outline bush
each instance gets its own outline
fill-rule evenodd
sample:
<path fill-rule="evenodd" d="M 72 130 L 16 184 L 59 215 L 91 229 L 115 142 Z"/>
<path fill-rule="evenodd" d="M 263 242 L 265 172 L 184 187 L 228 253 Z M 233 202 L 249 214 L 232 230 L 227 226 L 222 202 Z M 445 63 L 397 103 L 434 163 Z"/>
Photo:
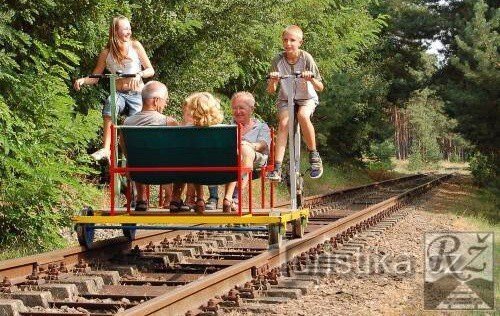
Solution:
<path fill-rule="evenodd" d="M 72 112 L 75 103 L 68 95 L 68 88 L 63 80 L 46 73 L 19 75 L 20 81 L 12 91 L 0 100 L 0 128 L 3 132 L 0 141 L 0 177 L 3 181 L 0 185 L 0 247 L 4 249 L 11 247 L 23 247 L 32 250 L 45 250 L 52 249 L 65 243 L 59 233 L 61 227 L 68 225 L 70 216 L 85 204 L 90 202 L 98 191 L 85 183 L 85 177 L 93 171 L 87 167 L 88 159 L 86 152 L 88 142 L 97 132 L 99 115 L 97 111 L 90 111 L 88 117 Z"/>
<path fill-rule="evenodd" d="M 411 171 L 421 171 L 426 165 L 423 159 L 421 154 L 418 152 L 416 152 L 409 155 L 409 160 L 408 169 Z"/>
<path fill-rule="evenodd" d="M 394 167 L 391 158 L 394 156 L 395 148 L 393 141 L 388 139 L 380 143 L 374 143 L 370 144 L 370 149 L 368 167 L 371 170 L 390 170 Z"/>
<path fill-rule="evenodd" d="M 498 165 L 496 165 L 494 155 L 486 155 L 478 152 L 474 154 L 470 160 L 470 169 L 476 183 L 483 186 L 487 186 L 499 188 L 500 186 L 500 182 L 498 179 L 499 169 Z"/>

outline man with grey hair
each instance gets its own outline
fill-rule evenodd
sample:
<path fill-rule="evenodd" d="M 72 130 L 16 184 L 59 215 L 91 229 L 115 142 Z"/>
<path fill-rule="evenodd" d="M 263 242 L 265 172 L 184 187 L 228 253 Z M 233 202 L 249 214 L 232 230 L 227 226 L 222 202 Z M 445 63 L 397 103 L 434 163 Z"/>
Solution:
<path fill-rule="evenodd" d="M 180 124 L 172 117 L 168 117 L 162 114 L 168 103 L 168 91 L 166 86 L 162 83 L 158 81 L 150 81 L 143 87 L 142 94 L 142 100 L 143 104 L 141 112 L 139 112 L 125 119 L 122 125 L 131 126 L 176 126 Z M 135 210 L 138 211 L 146 211 L 148 207 L 147 195 L 144 184 L 136 183 L 137 195 Z M 169 184 L 170 190 L 171 192 L 171 186 Z"/>
<path fill-rule="evenodd" d="M 244 91 L 234 93 L 231 99 L 231 106 L 233 118 L 232 122 L 236 124 L 241 124 L 242 132 L 242 148 L 243 164 L 248 167 L 253 166 L 253 170 L 259 170 L 267 164 L 270 146 L 271 143 L 269 126 L 264 122 L 254 117 L 253 114 L 256 102 L 251 92 Z M 226 184 L 223 205 L 223 212 L 230 212 L 236 210 L 236 204 L 237 190 L 235 192 L 236 182 Z M 210 196 L 206 205 L 206 210 L 212 210 L 217 208 L 218 200 L 218 190 L 217 186 L 209 186 L 209 190 Z M 247 186 L 246 179 L 243 180 L 243 188 Z"/>
<path fill-rule="evenodd" d="M 162 83 L 158 81 L 150 81 L 143 87 L 142 94 L 142 103 L 143 101 L 142 111 L 137 113 L 136 114 L 126 118 L 122 125 L 135 126 L 142 126 L 161 125 L 176 126 L 178 124 L 174 118 L 165 116 L 162 113 L 168 103 L 168 91 L 166 86 Z"/>
<path fill-rule="evenodd" d="M 249 92 L 245 91 L 241 91 L 234 94 L 231 99 L 231 106 L 233 118 L 233 123 L 240 124 L 242 136 L 242 165 L 246 167 L 253 167 L 254 170 L 259 170 L 266 165 L 269 153 L 271 142 L 269 126 L 264 122 L 256 118 L 253 114 L 255 107 L 255 100 L 253 95 Z M 225 185 L 224 201 L 222 205 L 224 212 L 231 212 L 236 210 L 236 202 L 233 198 L 233 194 L 236 186 L 236 181 Z M 242 186 L 239 190 L 243 190 L 248 184 L 248 179 L 244 178 Z"/>

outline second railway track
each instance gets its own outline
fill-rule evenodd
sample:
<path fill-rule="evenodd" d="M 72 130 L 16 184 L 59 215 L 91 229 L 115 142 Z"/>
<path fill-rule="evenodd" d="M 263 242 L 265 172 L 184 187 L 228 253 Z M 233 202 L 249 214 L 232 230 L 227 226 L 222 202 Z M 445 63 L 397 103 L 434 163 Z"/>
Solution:
<path fill-rule="evenodd" d="M 0 301 L 9 302 L 22 301 L 11 305 L 0 303 L 0 315 L 47 315 L 174 315 L 195 314 L 216 315 L 220 307 L 238 305 L 242 298 L 254 296 L 254 290 L 276 283 L 280 276 L 292 273 L 294 269 L 300 269 L 301 262 L 309 256 L 320 257 L 324 247 L 334 248 L 372 226 L 449 176 L 425 175 L 415 175 L 306 198 L 305 205 L 312 211 L 303 239 L 287 239 L 279 249 L 267 249 L 267 232 L 183 231 L 172 231 L 152 232 L 141 235 L 131 244 L 120 238 L 99 242 L 90 251 L 80 247 L 75 247 L 34 256 L 0 262 Z"/>

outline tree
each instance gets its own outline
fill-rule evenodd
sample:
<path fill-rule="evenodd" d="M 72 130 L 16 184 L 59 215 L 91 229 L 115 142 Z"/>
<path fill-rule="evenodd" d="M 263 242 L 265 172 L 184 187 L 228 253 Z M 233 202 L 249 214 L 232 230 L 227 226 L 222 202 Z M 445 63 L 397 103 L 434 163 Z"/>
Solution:
<path fill-rule="evenodd" d="M 436 96 L 434 92 L 428 89 L 423 89 L 413 93 L 407 105 L 407 109 L 412 131 L 411 149 L 411 153 L 409 157 L 411 169 L 417 170 L 427 164 L 437 163 L 442 157 L 438 141 L 448 130 L 446 126 L 448 119 L 444 114 L 443 109 L 444 102 Z"/>
<path fill-rule="evenodd" d="M 463 22 L 463 29 L 455 29 L 455 36 L 449 61 L 440 75 L 442 85 L 441 90 L 443 97 L 447 102 L 447 112 L 458 121 L 456 130 L 474 145 L 491 165 L 488 169 L 493 170 L 487 183 L 498 178 L 500 165 L 500 156 L 499 97 L 500 76 L 498 63 L 499 59 L 500 36 L 498 30 L 500 23 L 500 9 L 488 6 L 486 2 L 481 0 L 474 3 L 466 2 L 463 8 L 472 8 L 470 18 Z"/>

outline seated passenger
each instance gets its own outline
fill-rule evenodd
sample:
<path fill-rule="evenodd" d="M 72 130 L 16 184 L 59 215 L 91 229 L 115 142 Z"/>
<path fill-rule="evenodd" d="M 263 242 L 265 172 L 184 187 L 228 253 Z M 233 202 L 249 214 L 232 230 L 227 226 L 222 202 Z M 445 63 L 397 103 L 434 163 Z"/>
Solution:
<path fill-rule="evenodd" d="M 122 125 L 131 126 L 148 126 L 157 125 L 177 126 L 178 124 L 174 118 L 165 116 L 162 113 L 168 103 L 168 92 L 167 88 L 163 83 L 156 81 L 150 81 L 143 87 L 142 94 L 142 102 L 143 104 L 141 112 L 136 113 L 136 114 L 125 119 Z M 148 207 L 147 195 L 144 184 L 136 183 L 137 193 L 137 198 L 135 211 L 146 211 Z"/>
<path fill-rule="evenodd" d="M 255 170 L 259 170 L 267 164 L 268 157 L 271 140 L 269 126 L 265 123 L 252 116 L 255 108 L 255 100 L 252 94 L 245 91 L 234 93 L 231 99 L 231 106 L 233 118 L 233 122 L 237 124 L 241 124 L 242 130 L 242 159 L 243 167 L 250 168 L 251 166 Z M 237 182 L 233 182 L 225 185 L 225 194 L 223 204 L 223 212 L 227 212 L 236 211 L 236 204 L 233 200 L 233 195 Z M 245 176 L 241 190 L 245 188 L 248 182 Z"/>
<path fill-rule="evenodd" d="M 209 93 L 206 92 L 192 93 L 184 102 L 183 113 L 183 121 L 185 126 L 209 126 L 222 123 L 223 117 L 223 113 L 218 100 Z M 188 184 L 186 195 L 186 203 L 184 206 L 180 197 L 184 188 L 184 184 L 174 184 L 174 193 L 173 193 L 176 198 L 171 200 L 170 207 L 171 211 L 183 209 L 186 205 L 190 206 L 194 201 L 194 206 L 193 207 L 196 212 L 202 214 L 205 210 L 205 203 L 203 195 L 203 186 L 200 184 Z"/>

